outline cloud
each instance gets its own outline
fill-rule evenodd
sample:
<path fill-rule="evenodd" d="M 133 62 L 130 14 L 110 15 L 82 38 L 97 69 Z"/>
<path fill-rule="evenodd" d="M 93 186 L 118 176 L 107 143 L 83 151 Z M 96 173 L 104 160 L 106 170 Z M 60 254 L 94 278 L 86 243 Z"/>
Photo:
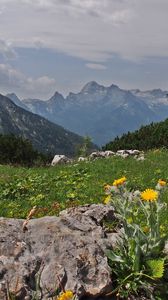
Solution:
<path fill-rule="evenodd" d="M 116 55 L 126 60 L 131 60 L 134 62 L 143 60 L 146 57 L 155 57 L 168 56 L 168 42 L 167 35 L 168 17 L 167 19 L 168 4 L 168 0 L 35 0 L 0 0 L 0 8 L 4 7 L 1 17 L 0 35 L 3 40 L 10 42 L 11 47 L 23 47 L 27 48 L 32 47 L 36 47 L 48 48 L 72 56 L 83 59 L 86 62 L 101 64 L 111 59 Z"/>
<path fill-rule="evenodd" d="M 49 95 L 51 94 L 51 92 L 55 91 L 56 85 L 56 80 L 53 78 L 49 78 L 48 76 L 44 76 L 36 78 L 29 77 L 24 74 L 18 70 L 17 70 L 6 64 L 0 64 L 0 89 L 3 90 L 10 92 L 15 91 L 19 93 L 21 95 L 26 93 L 27 97 L 36 97 L 36 95 L 41 95 L 43 99 L 44 98 Z"/>
<path fill-rule="evenodd" d="M 50 78 L 47 76 L 44 76 L 34 79 L 30 77 L 26 78 L 25 85 L 25 89 L 32 91 L 34 93 L 36 91 L 38 91 L 38 93 L 43 93 L 47 94 L 50 93 L 51 89 L 55 89 L 56 85 L 56 80 L 54 78 Z"/>
<path fill-rule="evenodd" d="M 91 69 L 98 70 L 104 70 L 108 68 L 106 66 L 102 64 L 92 63 L 87 63 L 86 66 L 87 67 Z"/>
<path fill-rule="evenodd" d="M 11 44 L 5 41 L 0 39 L 0 55 L 1 53 L 4 57 L 4 58 L 8 60 L 16 58 L 16 56 L 17 56 L 15 51 L 11 46 Z"/>
<path fill-rule="evenodd" d="M 87 60 L 98 62 L 107 61 L 113 52 L 116 52 L 120 46 L 114 39 L 115 29 L 116 25 L 120 26 L 129 22 L 132 17 L 132 8 L 122 4 L 126 2 L 118 0 L 46 0 L 0 0 L 0 2 L 6 3 L 5 6 L 5 10 L 1 18 L 1 23 L 0 34 L 7 37 L 14 47 L 37 47 L 37 43 L 44 47 L 48 48 Z M 135 0 L 128 0 L 131 3 Z M 23 27 L 19 26 L 24 23 Z M 6 21 L 10 19 L 10 23 Z"/>
<path fill-rule="evenodd" d="M 3 87 L 9 87 L 14 88 L 14 87 L 18 88 L 20 86 L 25 82 L 25 78 L 22 73 L 14 69 L 8 65 L 2 64 L 0 64 L 0 86 Z"/>

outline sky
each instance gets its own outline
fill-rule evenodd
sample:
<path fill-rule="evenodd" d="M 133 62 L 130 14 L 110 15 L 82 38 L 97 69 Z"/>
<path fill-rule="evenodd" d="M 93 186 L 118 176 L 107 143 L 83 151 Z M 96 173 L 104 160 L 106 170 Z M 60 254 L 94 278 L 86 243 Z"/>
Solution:
<path fill-rule="evenodd" d="M 144 90 L 158 88 L 168 90 L 168 0 L 0 0 L 0 93 L 5 94 L 13 91 L 21 98 L 32 98 L 49 99 L 57 91 L 65 95 L 71 92 L 79 92 L 86 83 L 93 80 L 106 86 L 117 84 L 120 88 L 129 89 L 138 88 Z"/>

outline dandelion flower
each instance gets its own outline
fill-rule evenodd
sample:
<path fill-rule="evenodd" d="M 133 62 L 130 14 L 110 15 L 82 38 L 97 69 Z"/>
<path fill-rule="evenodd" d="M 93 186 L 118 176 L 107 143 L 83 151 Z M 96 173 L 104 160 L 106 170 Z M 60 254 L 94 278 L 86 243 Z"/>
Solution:
<path fill-rule="evenodd" d="M 113 186 L 117 186 L 122 185 L 125 183 L 126 179 L 126 177 L 121 177 L 121 178 L 114 180 L 113 185 Z"/>
<path fill-rule="evenodd" d="M 74 296 L 72 291 L 70 290 L 68 290 L 60 294 L 58 298 L 56 299 L 59 300 L 72 300 Z"/>
<path fill-rule="evenodd" d="M 150 201 L 152 202 L 157 200 L 158 198 L 158 192 L 152 189 L 147 189 L 141 193 L 141 196 L 142 200 L 146 201 Z"/>

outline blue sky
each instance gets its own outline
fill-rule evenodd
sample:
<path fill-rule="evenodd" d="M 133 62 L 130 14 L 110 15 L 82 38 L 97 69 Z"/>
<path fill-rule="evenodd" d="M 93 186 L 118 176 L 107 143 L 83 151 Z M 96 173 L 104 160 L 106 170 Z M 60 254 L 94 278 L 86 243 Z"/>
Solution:
<path fill-rule="evenodd" d="M 168 0 L 163 0 L 0 0 L 0 93 L 15 92 L 20 98 L 38 98 L 47 99 L 53 95 L 56 90 L 65 95 L 71 91 L 78 92 L 87 81 L 94 80 L 106 86 L 116 84 L 125 89 L 139 88 L 143 89 L 161 88 L 168 91 L 168 41 L 167 37 L 168 19 L 167 15 L 168 9 Z"/>

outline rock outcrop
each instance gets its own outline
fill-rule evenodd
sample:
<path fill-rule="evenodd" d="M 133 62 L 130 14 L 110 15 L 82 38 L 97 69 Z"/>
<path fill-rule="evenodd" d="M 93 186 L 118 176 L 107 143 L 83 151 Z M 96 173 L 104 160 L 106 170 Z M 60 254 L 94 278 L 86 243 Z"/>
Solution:
<path fill-rule="evenodd" d="M 103 220 L 115 219 L 113 208 L 109 206 L 99 205 L 87 205 L 76 208 L 72 208 L 61 212 L 59 217 L 52 216 L 29 220 L 27 226 L 27 230 L 23 230 L 24 220 L 14 219 L 0 218 L 0 299 L 6 299 L 7 292 L 15 294 L 15 300 L 25 300 L 32 299 L 35 294 L 41 299 L 52 299 L 55 294 L 56 288 L 62 286 L 66 289 L 70 289 L 75 292 L 79 299 L 86 299 L 88 295 L 92 299 L 100 297 L 110 291 L 112 283 L 111 274 L 104 251 L 108 247 L 110 247 L 103 225 Z M 116 233 L 114 237 L 116 240 Z"/>

